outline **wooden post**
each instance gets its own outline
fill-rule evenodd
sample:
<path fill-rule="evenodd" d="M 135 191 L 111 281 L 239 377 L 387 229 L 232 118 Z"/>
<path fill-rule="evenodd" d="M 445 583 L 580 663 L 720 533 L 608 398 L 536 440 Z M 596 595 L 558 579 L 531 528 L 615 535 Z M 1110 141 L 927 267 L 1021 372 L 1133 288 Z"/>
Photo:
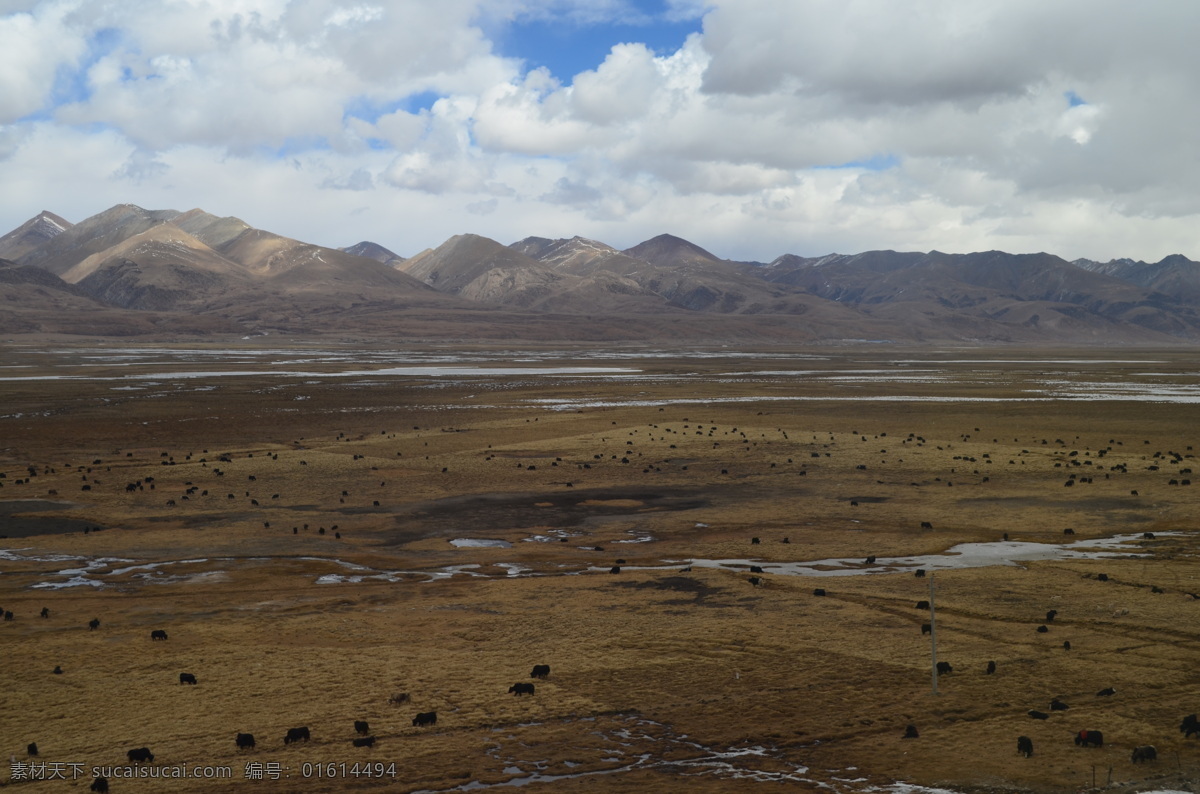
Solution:
<path fill-rule="evenodd" d="M 934 595 L 935 591 L 934 580 L 934 575 L 931 571 L 929 575 L 929 598 L 930 620 L 931 652 L 932 678 L 932 692 L 935 696 L 939 694 L 938 687 L 937 653 L 936 640 L 936 624 Z"/>

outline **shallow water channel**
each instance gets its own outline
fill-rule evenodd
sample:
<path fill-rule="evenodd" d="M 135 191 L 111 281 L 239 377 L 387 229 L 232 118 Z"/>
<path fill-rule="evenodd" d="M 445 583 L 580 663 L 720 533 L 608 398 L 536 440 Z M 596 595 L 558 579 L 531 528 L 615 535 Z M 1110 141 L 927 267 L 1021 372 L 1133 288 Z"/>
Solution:
<path fill-rule="evenodd" d="M 880 783 L 859 775 L 855 769 L 817 771 L 788 759 L 775 746 L 748 744 L 721 748 L 707 746 L 673 730 L 670 726 L 641 717 L 621 716 L 613 718 L 583 718 L 577 721 L 586 731 L 575 750 L 582 756 L 595 756 L 592 762 L 532 760 L 515 756 L 529 751 L 522 739 L 523 731 L 540 727 L 539 723 L 496 729 L 486 754 L 503 765 L 504 779 L 488 783 L 477 779 L 449 789 L 421 790 L 413 794 L 438 794 L 506 788 L 649 770 L 680 779 L 691 777 L 713 777 L 728 780 L 791 784 L 795 790 L 824 791 L 839 794 L 874 792 L 897 794 L 954 794 L 949 790 L 916 786 L 904 783 Z"/>
<path fill-rule="evenodd" d="M 622 566 L 624 570 L 654 570 L 675 571 L 688 566 L 744 571 L 753 565 L 770 574 L 821 577 L 910 573 L 919 569 L 933 571 L 1002 565 L 1015 566 L 1032 560 L 1095 559 L 1150 553 L 1145 549 L 1130 545 L 1144 538 L 1136 533 L 1057 544 L 1005 541 L 958 544 L 939 554 L 877 558 L 869 565 L 860 558 L 836 558 L 791 562 L 771 562 L 749 559 L 706 559 L 698 558 L 663 560 L 662 565 Z M 0 575 L 18 575 L 3 570 L 3 563 L 58 562 L 71 563 L 58 571 L 24 574 L 38 580 L 28 585 L 32 589 L 62 589 L 81 586 L 97 588 L 131 584 L 128 573 L 136 583 L 170 583 L 222 574 L 211 569 L 211 563 L 271 562 L 270 557 L 171 560 L 145 563 L 123 558 L 97 558 L 62 554 L 24 555 L 25 548 L 0 549 Z M 329 563 L 341 572 L 320 574 L 313 580 L 318 584 L 374 582 L 433 581 L 458 576 L 493 578 L 480 563 L 464 563 L 430 569 L 381 569 L 333 558 L 305 557 L 299 560 Z M 556 571 L 535 571 L 518 562 L 490 563 L 507 577 L 575 575 L 609 569 L 605 567 L 565 567 Z M 492 542 L 456 543 L 465 553 L 475 548 L 497 548 Z M 206 569 L 192 573 L 185 572 L 189 566 L 204 564 Z M 1159 533 L 1160 537 L 1178 533 Z"/>
<path fill-rule="evenodd" d="M 983 567 L 996 565 L 1015 566 L 1028 561 L 1076 559 L 1097 559 L 1134 554 L 1146 554 L 1146 550 L 1128 545 L 1144 539 L 1141 533 L 1112 536 L 1108 538 L 1081 540 L 1060 544 L 1051 544 L 1017 541 L 980 542 L 959 544 L 937 554 L 897 557 L 876 557 L 873 564 L 866 564 L 862 558 L 834 558 L 811 561 L 782 563 L 754 561 L 749 559 L 687 559 L 681 563 L 702 567 L 742 569 L 754 564 L 767 573 L 808 576 L 845 576 L 956 569 Z M 1177 533 L 1158 533 L 1163 537 Z"/>

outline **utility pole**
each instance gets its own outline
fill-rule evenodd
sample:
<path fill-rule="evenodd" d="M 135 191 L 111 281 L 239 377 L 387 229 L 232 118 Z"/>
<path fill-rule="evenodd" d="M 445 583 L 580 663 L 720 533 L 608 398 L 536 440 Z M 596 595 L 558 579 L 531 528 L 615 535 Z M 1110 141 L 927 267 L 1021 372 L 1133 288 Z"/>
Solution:
<path fill-rule="evenodd" d="M 935 595 L 934 573 L 929 573 L 929 598 L 930 620 L 931 652 L 932 682 L 932 692 L 935 696 L 939 694 L 938 689 L 937 650 L 936 636 Z"/>

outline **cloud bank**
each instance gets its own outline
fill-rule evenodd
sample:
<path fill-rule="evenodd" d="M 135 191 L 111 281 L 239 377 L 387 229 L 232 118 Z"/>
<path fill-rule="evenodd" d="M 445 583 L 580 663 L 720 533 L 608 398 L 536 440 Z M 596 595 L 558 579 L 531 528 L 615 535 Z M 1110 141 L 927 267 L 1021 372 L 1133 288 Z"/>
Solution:
<path fill-rule="evenodd" d="M 784 253 L 811 255 L 872 249 L 1047 251 L 1068 257 L 1157 259 L 1176 251 L 1198 259 L 1195 144 L 1200 54 L 1187 38 L 1200 24 L 1200 6 L 1178 2 L 907 0 L 733 0 L 656 2 L 557 0 L 364 0 L 194 0 L 167 4 L 142 0 L 8 1 L 0 7 L 0 231 L 13 228 L 43 208 L 76 221 L 119 202 L 238 215 L 254 225 L 335 247 L 371 238 L 406 256 L 466 231 L 508 242 L 528 235 L 592 237 L 624 247 L 666 231 L 730 258 L 768 260 Z M 568 31 L 614 36 L 603 59 L 576 73 L 556 73 L 541 51 L 512 52 L 505 33 L 531 21 Z M 670 47 L 650 46 L 656 26 L 682 23 L 695 31 Z"/>

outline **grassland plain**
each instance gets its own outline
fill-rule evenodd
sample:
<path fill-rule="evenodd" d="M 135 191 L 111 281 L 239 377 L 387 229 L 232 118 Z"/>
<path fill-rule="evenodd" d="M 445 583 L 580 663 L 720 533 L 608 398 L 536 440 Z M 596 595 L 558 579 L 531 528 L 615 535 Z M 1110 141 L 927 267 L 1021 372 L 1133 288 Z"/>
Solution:
<path fill-rule="evenodd" d="M 1177 730 L 1181 717 L 1200 710 L 1200 568 L 1197 563 L 1200 488 L 1190 485 L 1200 408 L 1190 400 L 1196 360 L 1183 352 L 828 350 L 725 351 L 429 349 L 405 352 L 421 367 L 451 359 L 466 372 L 344 375 L 380 367 L 388 352 L 346 348 L 273 350 L 5 349 L 0 401 L 0 605 L 15 617 L 0 624 L 4 662 L 0 749 L 22 764 L 33 741 L 43 762 L 122 767 L 127 749 L 151 747 L 156 767 L 229 766 L 231 780 L 110 780 L 115 791 L 450 791 L 509 784 L 550 791 L 866 791 L 900 782 L 972 792 L 1176 788 L 1200 779 L 1200 747 Z M 1013 564 L 936 571 L 938 658 L 954 665 L 931 694 L 929 612 L 915 608 L 931 589 L 902 559 L 981 542 L 1001 556 L 1004 537 L 1054 548 L 1127 534 L 1135 537 L 1106 557 L 1059 554 Z M 553 667 L 532 696 L 508 694 L 536 663 Z M 20 784 L 20 791 L 87 790 L 88 778 Z M 1072 737 L 1081 729 L 1104 731 L 1104 748 L 1076 748 Z M 247 764 L 277 764 L 283 779 L 246 780 Z M 375 747 L 353 748 L 354 720 L 369 720 Z M 548 370 L 479 377 L 468 370 L 481 365 Z M 1132 765 L 1133 746 L 1155 744 L 1158 761 Z M 311 740 L 284 745 L 286 731 L 307 725 Z M 1015 754 L 1017 736 L 1033 738 L 1033 758 Z M 354 774 L 356 763 L 381 764 L 385 776 Z M 235 733 L 254 733 L 256 749 L 238 751 Z M 436 710 L 436 726 L 413 727 L 415 714 Z M 815 561 L 804 575 L 785 575 L 786 564 Z M 565 372 L 571 366 L 612 367 L 613 372 Z M 456 538 L 507 544 L 454 546 Z"/>

